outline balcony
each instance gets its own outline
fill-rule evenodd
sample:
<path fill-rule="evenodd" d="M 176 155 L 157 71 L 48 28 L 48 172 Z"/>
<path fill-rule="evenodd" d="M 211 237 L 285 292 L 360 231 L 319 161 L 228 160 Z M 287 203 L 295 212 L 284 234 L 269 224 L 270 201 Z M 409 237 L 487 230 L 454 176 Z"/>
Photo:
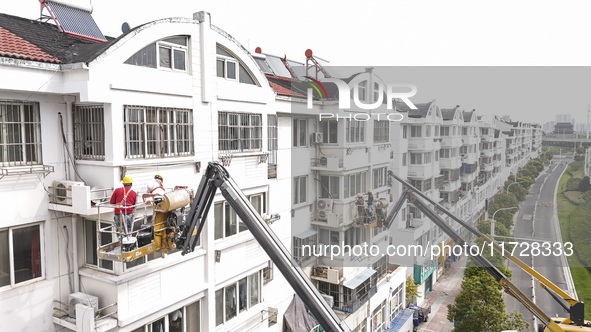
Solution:
<path fill-rule="evenodd" d="M 435 165 L 433 164 L 415 164 L 413 165 L 409 165 L 408 171 L 408 175 L 409 177 L 420 178 L 424 179 L 427 178 L 431 178 L 439 174 L 439 167 L 437 167 L 437 173 L 436 175 L 434 171 Z"/>
<path fill-rule="evenodd" d="M 481 150 L 480 155 L 482 157 L 492 157 L 494 155 L 494 151 L 491 149 L 487 149 L 485 150 Z"/>
<path fill-rule="evenodd" d="M 471 174 L 477 171 L 478 167 L 478 166 L 476 163 L 472 164 L 463 163 L 460 169 L 461 174 Z"/>
<path fill-rule="evenodd" d="M 440 168 L 445 169 L 458 169 L 460 168 L 462 164 L 461 159 L 460 157 L 453 157 L 451 158 L 440 158 Z"/>
<path fill-rule="evenodd" d="M 434 142 L 433 138 L 410 138 L 408 141 L 408 150 L 426 151 L 430 151 L 434 150 Z"/>
<path fill-rule="evenodd" d="M 466 154 L 462 157 L 461 158 L 462 163 L 467 164 L 475 164 L 478 160 L 478 154 L 476 153 L 470 153 Z"/>
<path fill-rule="evenodd" d="M 442 136 L 441 146 L 444 147 L 458 147 L 462 145 L 462 141 L 461 137 L 445 136 L 443 138 Z"/>
<path fill-rule="evenodd" d="M 463 145 L 473 145 L 479 143 L 478 136 L 462 136 L 462 139 Z"/>
<path fill-rule="evenodd" d="M 488 134 L 484 135 L 481 135 L 481 141 L 486 142 L 493 142 L 494 138 L 494 135 L 492 134 Z M 493 130 L 488 130 L 491 131 Z"/>
<path fill-rule="evenodd" d="M 454 181 L 447 181 L 445 182 L 440 190 L 446 192 L 451 192 L 459 189 L 461 185 L 461 182 L 458 180 Z"/>

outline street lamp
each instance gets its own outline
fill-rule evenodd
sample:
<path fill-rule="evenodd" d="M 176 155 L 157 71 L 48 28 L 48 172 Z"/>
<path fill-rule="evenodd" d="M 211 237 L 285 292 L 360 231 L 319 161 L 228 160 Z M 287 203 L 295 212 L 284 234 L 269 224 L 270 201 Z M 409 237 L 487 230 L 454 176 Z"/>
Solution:
<path fill-rule="evenodd" d="M 508 207 L 506 208 L 501 208 L 495 211 L 493 214 L 491 221 L 491 239 L 495 240 L 494 239 L 494 234 L 495 222 L 496 222 L 494 218 L 497 212 L 504 210 L 514 209 L 518 207 Z"/>
<path fill-rule="evenodd" d="M 510 183 L 507 187 L 507 193 L 510 193 L 509 189 L 511 185 L 518 183 L 522 183 L 524 181 L 518 181 L 520 182 L 516 182 Z"/>

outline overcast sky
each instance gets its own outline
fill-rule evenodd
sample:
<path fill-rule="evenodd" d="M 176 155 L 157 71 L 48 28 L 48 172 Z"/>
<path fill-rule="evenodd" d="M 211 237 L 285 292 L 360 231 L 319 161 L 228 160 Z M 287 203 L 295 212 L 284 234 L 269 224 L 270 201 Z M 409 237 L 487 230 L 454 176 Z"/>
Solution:
<path fill-rule="evenodd" d="M 390 0 L 368 1 L 331 0 L 311 1 L 231 1 L 93 0 L 92 5 L 94 19 L 105 35 L 116 37 L 120 34 L 122 22 L 127 22 L 133 27 L 156 19 L 168 17 L 191 17 L 194 12 L 204 10 L 211 13 L 213 23 L 233 36 L 252 52 L 258 46 L 266 53 L 286 56 L 298 61 L 304 61 L 304 51 L 309 48 L 333 65 L 378 66 L 590 66 L 591 59 L 591 1 L 481 1 L 465 0 L 443 1 L 394 1 Z M 486 93 L 490 88 L 478 90 L 478 86 L 490 84 L 483 76 L 472 74 L 473 83 L 462 81 L 474 94 L 463 88 L 451 88 L 430 90 L 416 82 L 419 91 L 436 91 L 430 96 L 422 94 L 419 101 L 436 99 L 443 108 L 459 104 L 468 109 L 476 108 L 481 113 L 509 114 L 516 120 L 543 122 L 553 120 L 555 113 L 571 113 L 578 122 L 587 122 L 587 105 L 591 103 L 591 91 L 588 84 L 589 71 L 570 68 L 565 74 L 558 70 L 545 71 L 551 76 L 532 76 L 533 70 L 523 72 L 504 69 L 505 76 L 494 82 L 500 88 Z M 39 0 L 0 0 L 0 12 L 33 19 L 39 16 Z M 69 0 L 82 6 L 90 7 L 91 0 Z M 455 77 L 453 72 L 446 71 L 447 77 Z M 484 96 L 480 102 L 476 95 Z"/>

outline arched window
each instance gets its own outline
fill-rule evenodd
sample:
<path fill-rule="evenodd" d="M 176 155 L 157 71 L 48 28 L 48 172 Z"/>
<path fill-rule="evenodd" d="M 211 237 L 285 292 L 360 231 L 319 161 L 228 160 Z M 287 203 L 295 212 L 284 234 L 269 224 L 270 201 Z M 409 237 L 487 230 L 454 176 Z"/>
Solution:
<path fill-rule="evenodd" d="M 231 53 L 226 49 L 219 45 L 216 45 L 216 52 L 217 56 L 216 61 L 216 73 L 217 77 L 226 78 L 224 79 L 238 81 L 238 82 L 247 84 L 258 85 L 253 77 L 246 67 L 239 58 Z"/>
<path fill-rule="evenodd" d="M 186 72 L 187 70 L 188 37 L 182 36 L 176 36 L 160 40 L 145 47 L 126 60 L 125 63 L 133 65 L 159 69 Z"/>

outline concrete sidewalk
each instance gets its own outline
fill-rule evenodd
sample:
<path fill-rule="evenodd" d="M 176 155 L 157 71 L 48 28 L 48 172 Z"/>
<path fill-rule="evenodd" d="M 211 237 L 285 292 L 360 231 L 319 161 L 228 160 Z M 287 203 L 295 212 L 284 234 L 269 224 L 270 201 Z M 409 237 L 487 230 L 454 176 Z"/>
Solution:
<path fill-rule="evenodd" d="M 453 263 L 451 267 L 439 281 L 435 285 L 432 291 L 428 293 L 422 307 L 431 307 L 431 312 L 428 317 L 428 321 L 419 325 L 418 331 L 430 332 L 453 331 L 453 322 L 449 322 L 447 319 L 448 310 L 446 305 L 454 303 L 455 298 L 461 290 L 461 283 L 464 273 L 464 269 L 468 258 L 462 255 L 459 260 Z"/>

